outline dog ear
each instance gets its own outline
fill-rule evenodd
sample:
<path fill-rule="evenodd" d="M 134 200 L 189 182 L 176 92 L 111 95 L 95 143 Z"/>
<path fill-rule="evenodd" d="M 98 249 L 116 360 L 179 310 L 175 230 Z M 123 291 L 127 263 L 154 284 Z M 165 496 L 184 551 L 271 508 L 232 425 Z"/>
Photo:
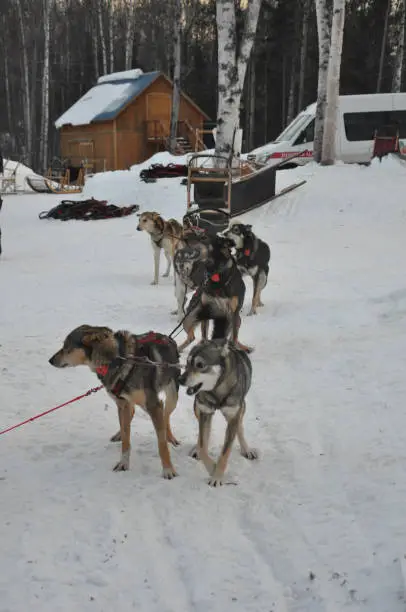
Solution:
<path fill-rule="evenodd" d="M 83 335 L 82 341 L 83 345 L 87 346 L 91 346 L 98 343 L 102 342 L 108 338 L 112 334 L 112 330 L 106 327 L 97 327 L 93 328 L 90 328 L 88 332 Z"/>
<path fill-rule="evenodd" d="M 248 231 L 252 231 L 252 225 L 248 224 L 246 224 L 245 227 Z"/>

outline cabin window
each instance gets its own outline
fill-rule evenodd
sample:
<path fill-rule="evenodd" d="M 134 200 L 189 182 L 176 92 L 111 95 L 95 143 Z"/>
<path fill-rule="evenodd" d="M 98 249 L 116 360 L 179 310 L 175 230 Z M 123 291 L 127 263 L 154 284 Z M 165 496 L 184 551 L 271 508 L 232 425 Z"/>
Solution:
<path fill-rule="evenodd" d="M 314 139 L 315 119 L 313 119 L 301 132 L 295 141 L 294 141 L 293 145 L 299 145 L 309 143 L 313 143 Z"/>
<path fill-rule="evenodd" d="M 401 138 L 406 137 L 406 111 L 374 111 L 372 112 L 348 113 L 344 113 L 344 124 L 346 137 L 348 141 L 371 141 L 374 139 L 375 131 L 379 130 L 382 135 L 382 130 L 388 129 L 388 135 L 392 135 L 396 130 Z"/>

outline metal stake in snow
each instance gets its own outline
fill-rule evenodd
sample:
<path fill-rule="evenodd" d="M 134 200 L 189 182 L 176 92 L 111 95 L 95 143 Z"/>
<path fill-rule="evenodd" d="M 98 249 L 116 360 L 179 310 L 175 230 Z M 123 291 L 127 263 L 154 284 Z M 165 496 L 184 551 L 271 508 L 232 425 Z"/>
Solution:
<path fill-rule="evenodd" d="M 10 427 L 0 431 L 0 435 L 4 434 L 15 429 L 46 415 L 52 412 L 65 406 L 75 402 L 96 392 L 102 389 L 104 385 L 100 385 L 99 387 L 93 388 L 89 390 L 85 393 L 70 400 L 57 406 L 39 414 L 32 417 L 24 421 Z"/>

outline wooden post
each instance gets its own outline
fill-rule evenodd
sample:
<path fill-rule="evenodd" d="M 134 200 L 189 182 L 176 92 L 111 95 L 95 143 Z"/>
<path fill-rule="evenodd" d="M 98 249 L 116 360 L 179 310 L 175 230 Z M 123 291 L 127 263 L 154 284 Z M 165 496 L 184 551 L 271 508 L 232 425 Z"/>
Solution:
<path fill-rule="evenodd" d="M 117 170 L 117 129 L 116 120 L 114 120 L 113 125 L 113 166 L 114 166 L 112 170 Z"/>

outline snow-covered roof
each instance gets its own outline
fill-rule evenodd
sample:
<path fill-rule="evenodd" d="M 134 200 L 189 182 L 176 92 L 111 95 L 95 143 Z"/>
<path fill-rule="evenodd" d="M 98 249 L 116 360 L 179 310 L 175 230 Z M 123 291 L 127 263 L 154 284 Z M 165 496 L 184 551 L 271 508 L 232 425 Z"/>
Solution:
<path fill-rule="evenodd" d="M 64 113 L 55 121 L 55 127 L 58 129 L 65 125 L 86 125 L 90 123 L 114 119 L 126 105 L 148 87 L 160 74 L 158 71 L 143 73 L 142 70 L 136 69 L 127 71 L 114 73 L 100 77 L 95 85 Z"/>

